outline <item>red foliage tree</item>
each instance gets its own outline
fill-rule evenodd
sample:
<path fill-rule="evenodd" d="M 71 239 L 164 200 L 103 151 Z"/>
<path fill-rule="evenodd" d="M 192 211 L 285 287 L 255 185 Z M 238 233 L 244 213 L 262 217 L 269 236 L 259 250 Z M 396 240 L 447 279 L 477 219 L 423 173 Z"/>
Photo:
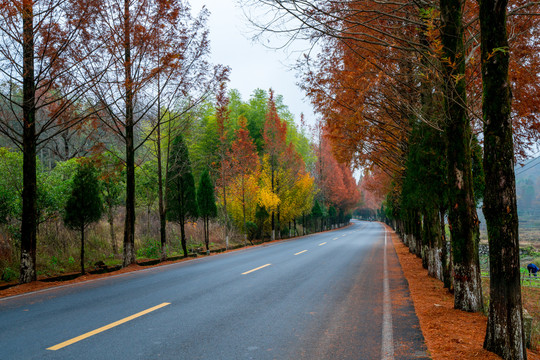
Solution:
<path fill-rule="evenodd" d="M 277 174 L 280 164 L 280 157 L 286 150 L 287 146 L 286 142 L 287 124 L 279 118 L 276 107 L 273 90 L 270 90 L 270 94 L 267 107 L 266 118 L 263 135 L 265 152 L 268 154 L 269 158 L 271 177 L 271 192 L 276 193 L 278 189 L 277 178 Z M 272 241 L 275 238 L 275 218 L 276 214 L 272 210 L 271 215 Z"/>
<path fill-rule="evenodd" d="M 0 95 L 0 133 L 12 141 L 23 153 L 23 173 L 20 276 L 19 281 L 24 284 L 36 279 L 37 186 L 36 157 L 36 150 L 39 145 L 69 127 L 79 123 L 87 118 L 88 113 L 84 111 L 78 113 L 66 122 L 61 120 L 64 115 L 81 100 L 96 79 L 94 76 L 80 77 L 81 63 L 87 60 L 101 45 L 97 45 L 89 51 L 82 50 L 87 40 L 85 35 L 95 18 L 94 14 L 98 12 L 102 1 L 62 0 L 39 1 L 28 0 L 0 1 L 0 35 L 3 40 L 0 46 L 0 80 L 3 85 Z"/>
<path fill-rule="evenodd" d="M 241 116 L 239 119 L 239 129 L 235 131 L 236 138 L 231 147 L 228 158 L 230 159 L 231 169 L 231 178 L 238 182 L 239 182 L 239 193 L 232 195 L 238 198 L 240 203 L 242 204 L 243 222 L 243 228 L 246 235 L 246 230 L 246 194 L 248 183 L 248 179 L 251 174 L 257 173 L 260 166 L 256 147 L 251 137 L 247 128 L 247 121 L 245 117 Z"/>

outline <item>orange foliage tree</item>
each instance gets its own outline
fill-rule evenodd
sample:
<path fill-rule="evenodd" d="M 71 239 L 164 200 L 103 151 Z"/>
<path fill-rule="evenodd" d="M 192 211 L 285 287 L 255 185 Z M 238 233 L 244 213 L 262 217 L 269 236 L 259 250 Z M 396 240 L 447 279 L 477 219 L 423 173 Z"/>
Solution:
<path fill-rule="evenodd" d="M 256 147 L 251 137 L 247 128 L 247 121 L 245 117 L 240 116 L 239 121 L 239 129 L 235 131 L 236 138 L 232 145 L 228 156 L 231 166 L 231 177 L 230 190 L 233 200 L 233 208 L 241 208 L 242 229 L 247 239 L 247 230 L 246 223 L 249 213 L 254 215 L 255 211 L 256 202 L 253 196 L 258 190 L 257 182 L 260 165 Z M 249 216 L 251 221 L 254 216 Z M 232 212 L 234 217 L 235 211 Z"/>
<path fill-rule="evenodd" d="M 63 117 L 84 98 L 88 90 L 96 80 L 96 76 L 81 77 L 81 63 L 88 60 L 103 44 L 98 44 L 94 47 L 83 49 L 87 43 L 87 32 L 95 19 L 95 14 L 99 12 L 101 1 L 90 2 L 79 0 L 56 0 L 46 1 L 18 0 L 0 2 L 0 35 L 3 40 L 0 46 L 0 77 L 2 85 L 0 92 L 0 134 L 11 140 L 23 153 L 23 173 L 20 274 L 19 283 L 27 283 L 36 279 L 37 185 L 36 158 L 36 150 L 39 145 L 71 126 L 78 124 L 90 115 L 87 111 L 72 112 L 66 122 Z"/>

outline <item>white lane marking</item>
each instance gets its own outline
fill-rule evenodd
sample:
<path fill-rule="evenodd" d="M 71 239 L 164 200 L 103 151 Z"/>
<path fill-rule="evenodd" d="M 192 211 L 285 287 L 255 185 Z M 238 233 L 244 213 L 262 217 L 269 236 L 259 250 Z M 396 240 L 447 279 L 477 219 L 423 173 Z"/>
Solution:
<path fill-rule="evenodd" d="M 387 258 L 387 233 L 385 228 L 384 253 L 384 268 L 383 291 L 383 313 L 382 334 L 381 357 L 382 360 L 394 360 L 393 332 L 392 327 L 392 309 L 389 286 Z"/>
<path fill-rule="evenodd" d="M 245 275 L 256 271 L 271 265 L 270 263 L 264 265 L 251 270 L 247 271 L 241 274 L 244 275 Z"/>
<path fill-rule="evenodd" d="M 308 251 L 309 250 L 305 250 L 298 252 L 293 255 L 296 255 L 294 256 L 299 255 Z"/>
<path fill-rule="evenodd" d="M 317 246 L 322 246 L 328 243 L 326 242 L 322 242 L 324 243 L 321 243 Z"/>
<path fill-rule="evenodd" d="M 331 239 L 333 240 L 338 240 L 337 236 L 336 238 Z"/>

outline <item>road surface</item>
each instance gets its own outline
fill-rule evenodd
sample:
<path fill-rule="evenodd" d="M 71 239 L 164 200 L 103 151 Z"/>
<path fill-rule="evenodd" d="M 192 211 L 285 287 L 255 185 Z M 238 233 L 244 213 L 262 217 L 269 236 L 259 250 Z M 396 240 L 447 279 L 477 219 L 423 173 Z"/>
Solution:
<path fill-rule="evenodd" d="M 0 300 L 0 359 L 428 359 L 424 342 L 395 251 L 382 226 L 377 223 L 354 221 L 352 225 L 342 229 L 238 251 L 57 288 Z"/>

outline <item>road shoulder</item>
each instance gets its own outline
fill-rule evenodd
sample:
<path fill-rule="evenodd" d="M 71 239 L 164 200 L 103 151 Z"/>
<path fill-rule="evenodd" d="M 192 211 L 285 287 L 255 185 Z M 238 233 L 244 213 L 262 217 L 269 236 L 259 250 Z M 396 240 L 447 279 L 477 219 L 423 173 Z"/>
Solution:
<path fill-rule="evenodd" d="M 483 349 L 483 344 L 487 322 L 486 316 L 480 313 L 468 313 L 453 308 L 453 296 L 443 286 L 442 282 L 428 276 L 427 270 L 423 268 L 421 259 L 410 253 L 408 249 L 390 227 L 386 227 L 390 234 L 404 274 L 408 282 L 411 295 L 429 353 L 434 360 L 443 359 L 459 359 L 463 360 L 476 359 L 500 359 L 500 357 Z M 540 356 L 528 350 L 528 359 L 540 360 Z"/>

